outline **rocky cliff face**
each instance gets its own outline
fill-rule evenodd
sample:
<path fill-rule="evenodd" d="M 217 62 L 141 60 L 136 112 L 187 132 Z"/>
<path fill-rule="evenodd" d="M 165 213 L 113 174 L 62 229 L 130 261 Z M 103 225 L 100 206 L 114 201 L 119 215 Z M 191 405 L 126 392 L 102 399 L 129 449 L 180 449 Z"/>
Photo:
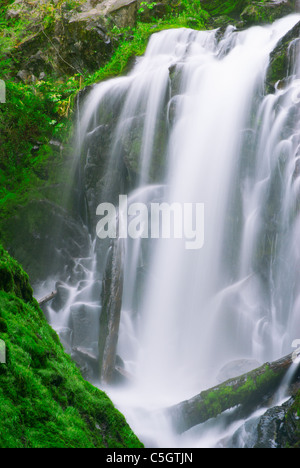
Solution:
<path fill-rule="evenodd" d="M 79 0 L 73 3 L 56 0 L 54 2 L 48 1 L 43 3 L 44 9 L 36 2 L 23 4 L 20 0 L 16 0 L 11 6 L 7 13 L 7 17 L 11 19 L 21 19 L 28 22 L 28 30 L 16 47 L 14 57 L 20 78 L 26 81 L 37 79 L 43 74 L 51 73 L 64 74 L 71 74 L 95 71 L 105 64 L 110 58 L 117 45 L 117 39 L 111 33 L 113 28 L 135 27 L 137 17 L 137 0 L 111 0 L 84 2 Z"/>
<path fill-rule="evenodd" d="M 38 1 L 24 4 L 21 0 L 15 0 L 7 13 L 7 18 L 12 20 L 21 19 L 28 23 L 28 28 L 24 36 L 16 46 L 13 56 L 16 63 L 16 70 L 20 79 L 27 82 L 49 73 L 66 74 L 93 72 L 103 66 L 110 59 L 118 44 L 118 34 L 111 33 L 121 28 L 133 28 L 138 20 L 148 22 L 164 17 L 169 11 L 180 11 L 185 7 L 179 2 L 168 2 L 164 0 L 157 2 L 134 0 L 76 0 L 72 3 L 66 1 L 56 0 L 43 2 L 42 9 Z M 211 1 L 205 0 L 200 4 L 211 16 L 210 23 L 212 28 L 228 24 L 235 24 L 240 27 L 246 27 L 254 24 L 270 22 L 296 10 L 296 0 L 273 0 L 266 2 L 260 2 L 245 0 L 221 2 L 217 0 Z M 191 17 L 191 23 L 197 21 Z"/>
<path fill-rule="evenodd" d="M 118 36 L 115 32 L 124 27 L 133 28 L 138 20 L 153 21 L 153 17 L 160 18 L 172 7 L 180 12 L 184 4 L 164 1 L 158 2 L 135 0 L 76 0 L 72 2 L 59 0 L 25 3 L 20 0 L 15 0 L 10 6 L 7 12 L 7 17 L 14 20 L 18 18 L 28 23 L 26 34 L 9 54 L 14 61 L 15 78 L 28 83 L 55 74 L 56 76 L 96 71 L 108 62 L 118 45 Z M 84 228 L 80 219 L 73 213 L 64 213 L 63 209 L 42 199 L 19 209 L 18 214 L 1 224 L 1 234 L 5 239 L 5 244 L 26 268 L 34 282 L 62 270 L 82 249 L 85 253 L 88 245 L 84 240 Z M 260 2 L 245 0 L 234 1 L 205 0 L 200 4 L 211 14 L 210 27 L 225 26 L 230 22 L 244 28 L 248 24 L 270 21 L 295 10 L 295 1 L 283 0 Z M 90 135 L 88 159 L 84 162 L 83 188 L 90 213 L 94 213 L 104 184 L 103 176 L 107 158 L 107 151 L 110 146 L 118 105 L 112 112 L 105 109 L 108 121 Z M 135 143 L 129 145 L 127 140 L 122 141 L 123 161 L 123 168 L 115 168 L 115 177 L 125 194 L 128 187 L 133 187 L 139 170 L 137 163 L 141 132 L 137 116 L 137 124 L 129 138 Z M 278 80 L 284 80 L 287 73 L 289 44 L 299 36 L 299 24 L 278 44 L 271 57 L 271 62 L 268 74 L 268 92 L 273 92 L 275 84 Z M 161 146 L 164 139 L 165 126 L 159 125 L 161 134 L 157 134 L 157 154 L 161 154 Z M 170 69 L 171 93 L 176 93 L 176 72 Z M 160 161 L 154 169 L 153 180 L 157 180 L 157 173 L 161 168 Z M 55 225 L 61 228 L 50 234 L 50 227 Z M 74 233 L 76 242 L 65 241 Z"/>
<path fill-rule="evenodd" d="M 220 24 L 234 21 L 238 25 L 241 27 L 245 27 L 260 23 L 268 23 L 288 14 L 294 12 L 297 7 L 297 0 L 279 0 L 261 1 L 263 2 L 248 0 L 225 1 L 215 0 L 202 0 L 202 5 L 211 15 L 214 23 Z"/>
<path fill-rule="evenodd" d="M 300 24 L 300 22 L 281 39 L 274 50 L 271 54 L 270 59 L 270 63 L 267 74 L 267 92 L 274 92 L 275 86 L 277 82 L 282 82 L 279 84 L 283 87 L 289 76 L 293 71 L 290 66 L 294 63 L 293 56 L 295 53 L 299 53 Z"/>

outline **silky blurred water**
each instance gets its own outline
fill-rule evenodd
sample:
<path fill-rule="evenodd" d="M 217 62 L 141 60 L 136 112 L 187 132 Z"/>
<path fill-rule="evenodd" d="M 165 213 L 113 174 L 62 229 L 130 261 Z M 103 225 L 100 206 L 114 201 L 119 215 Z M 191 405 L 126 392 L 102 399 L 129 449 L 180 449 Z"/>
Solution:
<path fill-rule="evenodd" d="M 139 165 L 139 174 L 136 191 L 129 195 L 129 200 L 150 203 L 155 200 L 185 204 L 205 204 L 204 246 L 196 250 L 187 250 L 183 240 L 177 239 L 149 241 L 145 248 L 145 240 L 127 240 L 124 270 L 125 282 L 118 349 L 126 370 L 132 377 L 131 383 L 119 388 L 109 387 L 104 388 L 126 417 L 130 425 L 147 447 L 226 447 L 226 439 L 244 422 L 237 422 L 228 427 L 221 418 L 195 428 L 180 436 L 175 434 L 160 410 L 194 395 L 218 382 L 218 375 L 223 366 L 235 360 L 251 360 L 260 363 L 273 360 L 291 352 L 291 342 L 299 337 L 299 319 L 300 285 L 297 275 L 300 257 L 299 243 L 300 221 L 298 209 L 300 182 L 298 175 L 300 150 L 298 41 L 290 46 L 291 78 L 273 94 L 265 95 L 265 80 L 270 54 L 278 42 L 300 19 L 300 15 L 292 15 L 265 26 L 258 26 L 239 32 L 230 26 L 220 41 L 217 31 L 199 32 L 186 29 L 164 31 L 152 36 L 145 56 L 139 60 L 129 75 L 102 83 L 92 89 L 85 104 L 80 122 L 79 146 L 87 133 L 101 124 L 98 110 L 104 99 L 112 106 L 121 98 L 123 102 L 117 121 L 107 169 L 106 186 L 103 190 L 103 200 L 112 183 L 110 174 L 121 158 L 121 144 L 134 128 L 137 115 L 143 126 Z M 155 155 L 154 140 L 163 120 L 169 131 L 164 153 L 165 169 L 159 184 L 151 185 L 151 168 Z M 83 295 L 76 286 L 71 287 L 68 304 L 59 314 L 52 312 L 52 322 L 57 329 L 67 327 L 69 311 L 77 304 L 93 305 L 98 310 L 93 296 Z M 93 255 L 94 244 L 91 239 L 91 263 L 86 265 L 85 287 L 90 291 L 97 277 Z M 135 301 L 140 278 L 143 269 L 143 292 L 137 306 Z"/>

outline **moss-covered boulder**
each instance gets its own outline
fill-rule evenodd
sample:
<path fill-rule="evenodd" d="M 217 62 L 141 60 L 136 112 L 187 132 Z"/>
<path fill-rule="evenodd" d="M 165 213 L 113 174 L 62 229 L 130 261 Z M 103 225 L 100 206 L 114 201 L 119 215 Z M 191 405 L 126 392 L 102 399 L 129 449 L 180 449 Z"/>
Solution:
<path fill-rule="evenodd" d="M 218 25 L 223 22 L 225 18 L 229 18 L 240 27 L 247 27 L 256 24 L 270 23 L 277 19 L 282 17 L 295 11 L 296 5 L 296 0 L 264 0 L 260 1 L 246 0 L 229 0 L 225 1 L 217 0 L 203 0 L 201 3 L 203 8 L 211 15 L 213 22 Z"/>
<path fill-rule="evenodd" d="M 5 354 L 1 352 L 5 359 L 0 360 L 0 448 L 7 448 L 135 448 L 140 448 L 142 445 L 127 424 L 125 419 L 114 407 L 107 395 L 84 380 L 70 357 L 66 355 L 56 334 L 47 323 L 37 303 L 33 298 L 27 275 L 22 270 L 20 266 L 0 246 L 0 343 L 5 346 Z"/>
<path fill-rule="evenodd" d="M 85 11 L 78 16 L 81 18 L 89 18 L 97 16 L 101 16 L 110 19 L 116 26 L 120 28 L 129 27 L 134 27 L 136 23 L 137 15 L 137 0 L 105 0 L 99 1 L 95 0 L 92 4 L 96 6 L 90 10 L 87 5 L 87 11 Z"/>
<path fill-rule="evenodd" d="M 23 270 L 19 264 L 8 255 L 0 244 L 0 291 L 13 294 L 27 303 L 32 301 L 33 297 L 33 291 L 30 285 L 28 276 Z"/>
<path fill-rule="evenodd" d="M 48 76 L 53 74 L 57 76 L 72 75 L 76 73 L 94 72 L 102 66 L 111 58 L 113 51 L 113 44 L 107 28 L 105 18 L 101 15 L 97 16 L 82 18 L 77 18 L 77 16 L 65 17 L 58 19 L 47 27 L 40 30 L 24 38 L 16 47 L 14 51 L 13 58 L 16 63 L 14 69 L 26 72 L 30 80 L 22 80 L 27 82 L 33 79 L 38 79 L 43 72 Z M 19 71 L 20 78 L 23 79 Z"/>
<path fill-rule="evenodd" d="M 226 1 L 218 0 L 202 0 L 201 4 L 203 8 L 211 14 L 211 16 L 217 17 L 223 15 L 229 15 L 234 18 L 238 18 L 240 14 L 251 2 L 251 0 L 224 0 Z"/>
<path fill-rule="evenodd" d="M 267 448 L 271 449 L 290 448 L 299 448 L 300 433 L 299 406 L 299 400 L 300 394 L 292 397 L 282 405 L 269 408 L 262 416 L 258 415 L 254 415 L 248 420 L 234 433 L 232 437 L 227 443 L 227 448 L 241 448 Z"/>
<path fill-rule="evenodd" d="M 241 20 L 245 26 L 250 26 L 256 24 L 270 23 L 295 11 L 295 1 L 285 0 L 274 0 L 272 1 L 260 1 L 253 2 L 244 9 L 241 13 Z"/>
<path fill-rule="evenodd" d="M 270 409 L 260 418 L 257 426 L 256 437 L 254 448 L 278 448 L 299 447 L 299 431 L 300 427 L 298 417 L 299 406 L 295 409 L 295 399 L 291 398 L 288 402 L 279 407 L 275 407 Z"/>
<path fill-rule="evenodd" d="M 114 31 L 120 28 L 131 28 L 135 26 L 137 18 L 137 0 L 113 0 L 93 1 L 77 0 L 71 1 L 47 0 L 22 3 L 18 0 L 14 0 L 5 14 L 9 26 L 13 25 L 18 31 L 18 38 L 12 37 L 9 43 L 9 49 L 7 55 L 4 47 L 0 49 L 0 55 L 4 54 L 5 59 L 14 59 L 16 75 L 27 81 L 38 79 L 41 74 L 54 74 L 59 76 L 89 73 L 93 73 L 108 62 L 118 44 L 118 38 Z M 12 54 L 11 46 L 15 42 Z"/>

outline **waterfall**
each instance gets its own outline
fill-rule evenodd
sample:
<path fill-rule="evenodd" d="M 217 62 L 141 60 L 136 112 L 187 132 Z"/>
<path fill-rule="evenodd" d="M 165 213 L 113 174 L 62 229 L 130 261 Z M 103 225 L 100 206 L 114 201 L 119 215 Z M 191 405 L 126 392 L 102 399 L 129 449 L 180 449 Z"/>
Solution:
<path fill-rule="evenodd" d="M 229 26 L 222 36 L 219 31 L 195 31 L 187 29 L 163 31 L 152 36 L 145 56 L 138 59 L 130 74 L 94 86 L 85 100 L 80 121 L 80 150 L 85 162 L 83 179 L 91 238 L 91 258 L 79 260 L 85 271 L 80 286 L 73 282 L 67 303 L 59 313 L 51 311 L 52 322 L 57 329 L 67 329 L 71 312 L 92 309 L 90 347 L 87 335 L 83 340 L 86 352 L 95 351 L 95 321 L 101 312 L 99 287 L 105 266 L 108 244 L 96 238 L 96 210 L 99 203 L 113 203 L 118 209 L 119 222 L 128 215 L 118 205 L 118 195 L 127 195 L 129 206 L 137 202 L 149 208 L 154 203 L 176 204 L 184 207 L 200 205 L 204 207 L 204 243 L 197 248 L 186 249 L 186 239 L 174 237 L 170 239 L 140 237 L 123 239 L 125 252 L 123 297 L 117 354 L 123 360 L 124 372 L 132 377 L 127 385 L 115 387 L 103 386 L 142 441 L 149 447 L 169 447 L 216 446 L 225 435 L 221 429 L 205 425 L 206 437 L 196 429 L 181 436 L 175 435 L 159 410 L 190 397 L 217 383 L 220 371 L 234 360 L 262 363 L 290 353 L 292 341 L 298 338 L 300 286 L 297 276 L 300 258 L 298 239 L 300 226 L 299 209 L 299 159 L 300 149 L 298 40 L 291 44 L 291 77 L 284 87 L 278 87 L 274 94 L 265 95 L 265 79 L 271 53 L 280 39 L 300 20 L 300 15 L 291 15 L 270 25 L 253 27 L 243 32 Z"/>

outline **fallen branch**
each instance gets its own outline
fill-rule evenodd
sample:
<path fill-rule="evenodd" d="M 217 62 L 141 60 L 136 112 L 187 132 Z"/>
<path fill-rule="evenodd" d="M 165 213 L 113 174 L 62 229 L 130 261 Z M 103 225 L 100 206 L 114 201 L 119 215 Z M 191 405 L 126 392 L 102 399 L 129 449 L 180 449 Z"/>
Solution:
<path fill-rule="evenodd" d="M 202 392 L 189 400 L 182 402 L 168 409 L 167 411 L 172 421 L 173 427 L 180 433 L 219 415 L 225 411 L 238 406 L 242 404 L 243 414 L 251 414 L 256 408 L 261 407 L 274 396 L 281 384 L 295 357 L 295 352 L 279 360 L 272 363 L 267 363 L 257 369 L 238 377 L 229 380 L 217 386 Z M 300 374 L 298 366 L 297 372 Z"/>
<path fill-rule="evenodd" d="M 50 294 L 46 296 L 42 299 L 38 301 L 39 306 L 41 306 L 47 303 L 56 297 L 57 293 L 57 291 L 55 291 Z"/>

